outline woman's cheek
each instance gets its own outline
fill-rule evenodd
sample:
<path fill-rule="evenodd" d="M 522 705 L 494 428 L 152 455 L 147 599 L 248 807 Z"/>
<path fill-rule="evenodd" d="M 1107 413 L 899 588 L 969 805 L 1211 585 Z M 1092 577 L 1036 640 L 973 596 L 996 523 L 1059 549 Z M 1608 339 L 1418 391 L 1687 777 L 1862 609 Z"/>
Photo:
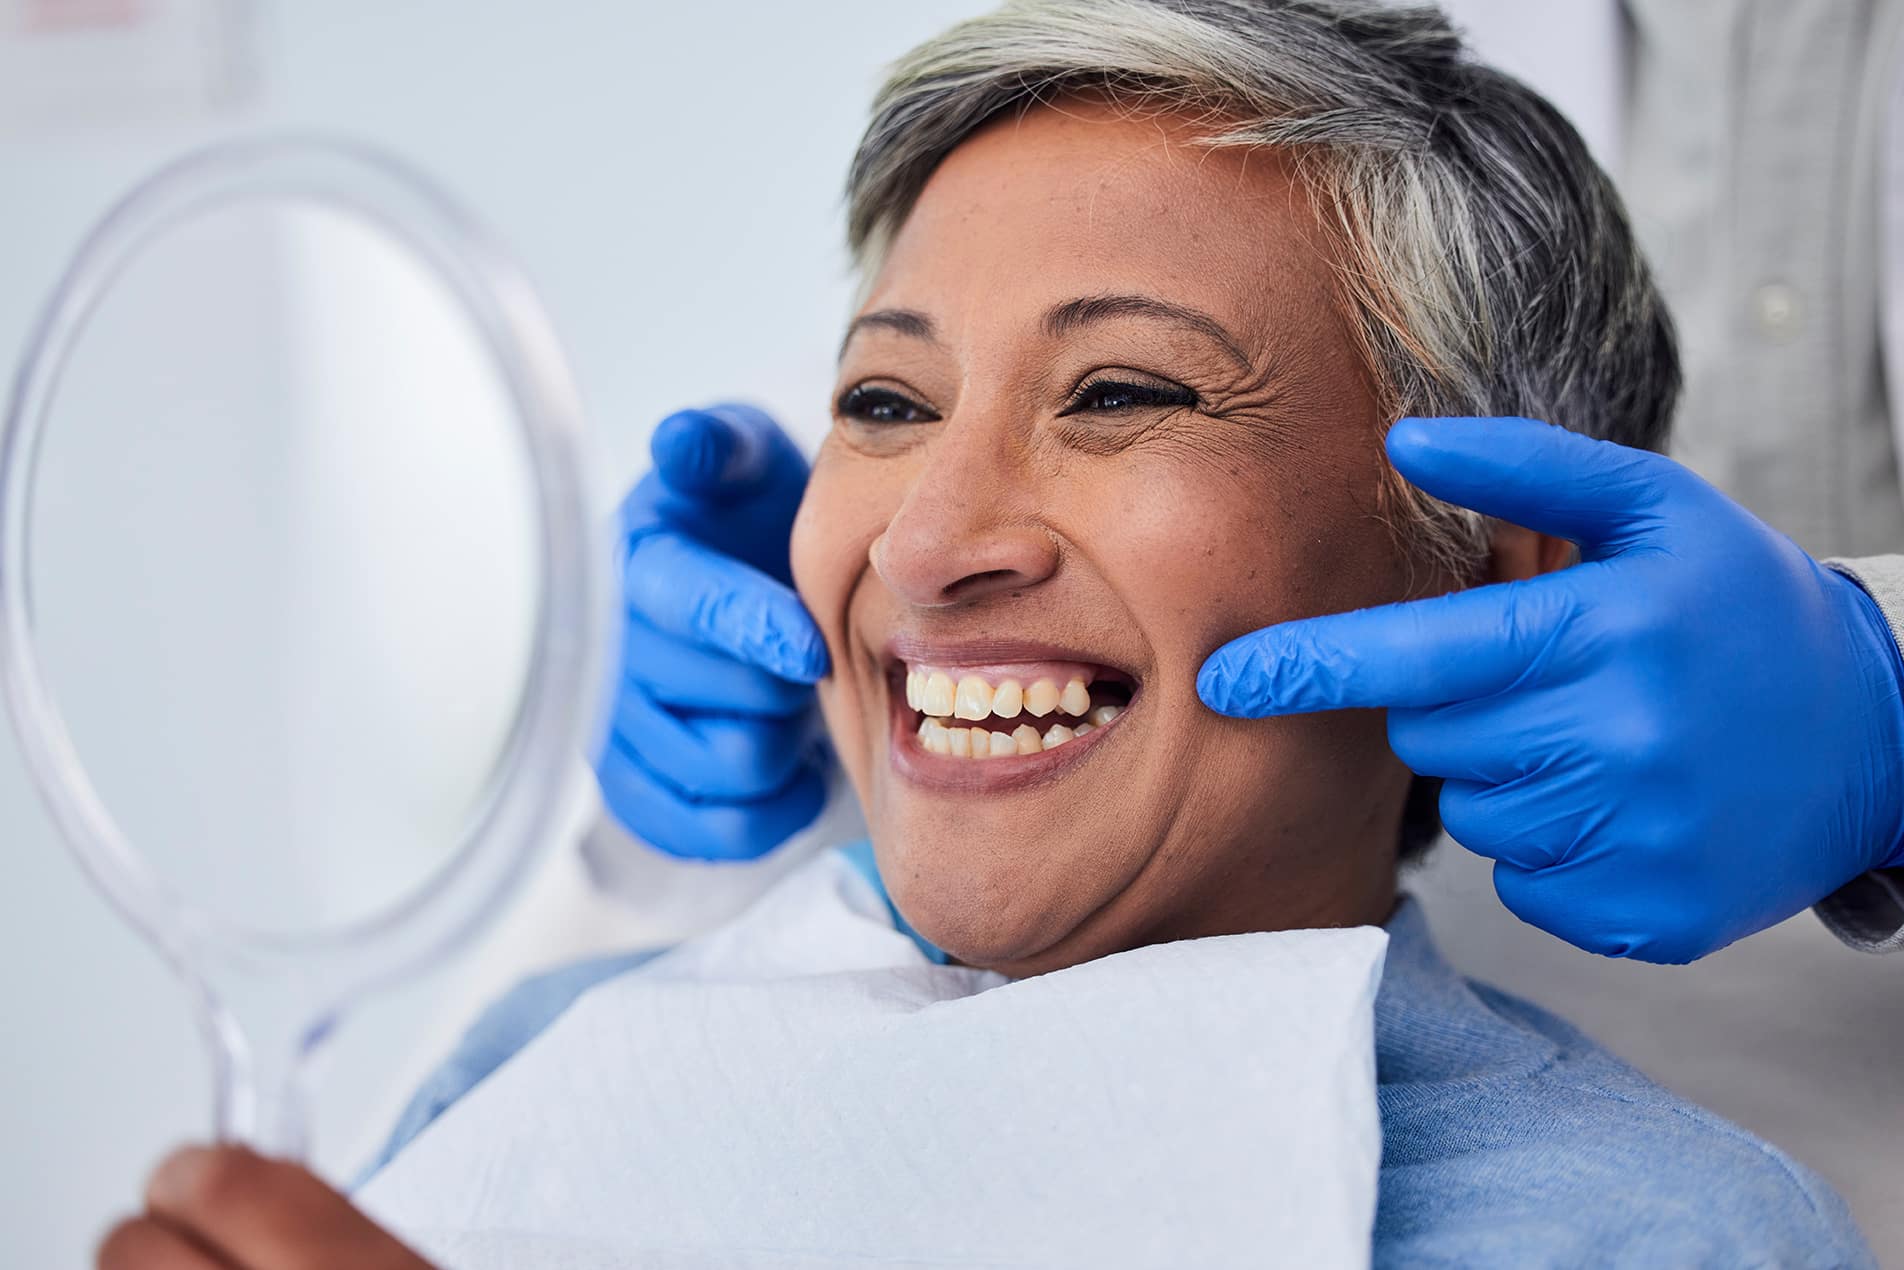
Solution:
<path fill-rule="evenodd" d="M 883 611 L 884 597 L 868 590 L 881 586 L 869 563 L 870 548 L 892 517 L 884 507 L 883 473 L 868 456 L 857 454 L 830 438 L 818 456 L 793 528 L 790 546 L 792 572 L 797 592 L 822 631 L 831 661 L 831 672 L 818 686 L 819 704 L 836 754 L 864 805 L 876 751 L 885 741 L 882 690 L 868 660 L 869 649 L 854 646 L 851 623 L 855 610 Z"/>
<path fill-rule="evenodd" d="M 873 579 L 869 563 L 870 548 L 891 518 L 883 508 L 877 471 L 867 470 L 868 459 L 840 449 L 829 439 L 816 461 L 792 529 L 790 559 L 795 589 L 821 629 L 836 670 L 842 669 L 849 654 L 849 615 L 856 589 Z"/>
<path fill-rule="evenodd" d="M 1146 610 L 1175 627 L 1184 622 L 1201 629 L 1173 631 L 1180 652 L 1202 654 L 1234 634 L 1292 614 L 1311 580 L 1305 576 L 1318 553 L 1313 520 L 1306 525 L 1287 493 L 1266 482 L 1171 460 L 1147 465 L 1122 501 L 1118 538 L 1122 545 L 1117 568 L 1142 586 Z"/>
<path fill-rule="evenodd" d="M 836 662 L 842 650 L 844 616 L 854 574 L 865 557 L 863 550 L 855 554 L 849 546 L 853 528 L 844 520 L 852 515 L 852 500 L 843 496 L 850 486 L 830 440 L 816 459 L 793 526 L 790 544 L 790 561 L 795 589 L 820 626 Z"/>

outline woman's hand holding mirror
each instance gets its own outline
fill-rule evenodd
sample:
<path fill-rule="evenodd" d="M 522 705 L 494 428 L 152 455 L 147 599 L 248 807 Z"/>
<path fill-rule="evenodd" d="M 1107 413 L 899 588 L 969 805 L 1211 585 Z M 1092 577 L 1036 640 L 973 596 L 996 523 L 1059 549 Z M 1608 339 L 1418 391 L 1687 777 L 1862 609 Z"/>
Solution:
<path fill-rule="evenodd" d="M 349 1267 L 353 1270 L 429 1270 L 429 1264 L 353 1206 L 348 1199 L 299 1164 L 263 1157 L 239 1145 L 185 1147 L 159 1164 L 147 1184 L 145 1211 L 116 1225 L 101 1242 L 96 1261 L 99 1270 L 302 1270 L 314 1266 Z"/>

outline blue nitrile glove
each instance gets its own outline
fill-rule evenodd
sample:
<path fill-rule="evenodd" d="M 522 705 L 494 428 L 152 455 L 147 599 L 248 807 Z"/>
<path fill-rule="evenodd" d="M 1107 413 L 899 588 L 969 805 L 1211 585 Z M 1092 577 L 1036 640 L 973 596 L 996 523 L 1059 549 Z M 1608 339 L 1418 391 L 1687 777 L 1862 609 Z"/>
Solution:
<path fill-rule="evenodd" d="M 814 820 L 824 803 L 826 754 L 815 732 L 812 684 L 827 672 L 827 655 L 821 635 L 790 585 L 789 540 L 808 466 L 790 438 L 764 412 L 741 404 L 673 414 L 659 425 L 652 438 L 653 467 L 622 504 L 625 614 L 621 677 L 609 735 L 595 766 L 606 805 L 630 832 L 669 854 L 702 859 L 749 859 L 762 855 Z"/>
<path fill-rule="evenodd" d="M 1523 919 L 1593 953 L 1686 963 L 1792 915 L 1871 867 L 1904 862 L 1904 665 L 1881 613 L 1859 586 L 1824 567 L 1677 462 L 1522 419 L 1406 419 L 1389 432 L 1389 457 L 1409 480 L 1442 499 L 1579 544 L 1581 563 L 1534 579 L 1270 627 L 1218 648 L 1199 674 L 1199 696 L 1220 713 L 1249 717 L 1350 707 L 1386 707 L 1392 749 L 1416 773 L 1447 778 L 1439 806 L 1453 839 L 1495 860 L 1494 883 L 1504 904 Z"/>

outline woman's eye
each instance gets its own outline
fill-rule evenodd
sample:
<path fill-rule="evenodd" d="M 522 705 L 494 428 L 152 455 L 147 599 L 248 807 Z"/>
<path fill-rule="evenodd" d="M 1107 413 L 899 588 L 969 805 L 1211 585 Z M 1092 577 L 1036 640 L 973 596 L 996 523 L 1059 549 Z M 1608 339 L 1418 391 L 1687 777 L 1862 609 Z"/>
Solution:
<path fill-rule="evenodd" d="M 1079 387 L 1067 405 L 1059 413 L 1059 417 L 1085 412 L 1116 413 L 1152 408 L 1195 407 L 1199 400 L 1195 392 L 1181 385 L 1128 382 L 1104 379 L 1090 381 Z"/>
<path fill-rule="evenodd" d="M 901 424 L 935 422 L 940 416 L 922 404 L 893 389 L 864 385 L 859 385 L 847 390 L 838 400 L 837 409 L 840 416 L 877 424 Z"/>

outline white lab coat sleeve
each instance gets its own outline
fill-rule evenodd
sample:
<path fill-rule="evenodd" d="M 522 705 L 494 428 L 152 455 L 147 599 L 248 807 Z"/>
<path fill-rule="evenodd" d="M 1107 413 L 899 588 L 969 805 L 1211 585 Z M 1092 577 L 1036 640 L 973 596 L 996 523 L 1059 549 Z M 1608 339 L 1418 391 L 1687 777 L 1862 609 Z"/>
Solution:
<path fill-rule="evenodd" d="M 1815 910 L 1828 929 L 1849 947 L 1873 953 L 1904 952 L 1904 868 L 1864 873 L 1819 903 Z M 1852 560 L 1828 560 L 1823 563 L 1857 583 L 1876 601 L 1900 647 L 1904 651 L 1904 555 L 1888 555 Z"/>

